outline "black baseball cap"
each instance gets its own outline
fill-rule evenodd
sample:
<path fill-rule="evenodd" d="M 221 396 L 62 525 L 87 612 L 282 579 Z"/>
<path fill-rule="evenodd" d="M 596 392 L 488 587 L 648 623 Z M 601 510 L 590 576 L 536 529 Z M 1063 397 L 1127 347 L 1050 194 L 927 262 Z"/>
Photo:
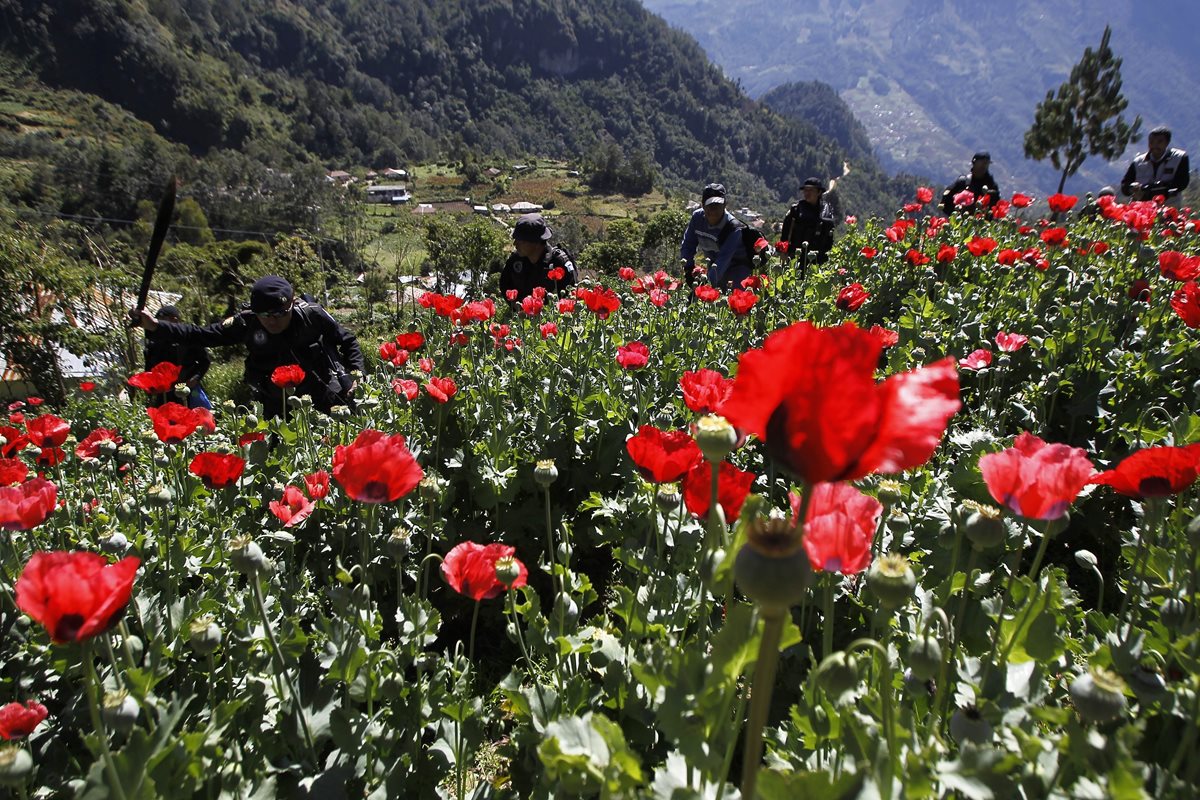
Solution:
<path fill-rule="evenodd" d="M 160 307 L 155 314 L 156 318 L 160 320 L 167 319 L 176 319 L 180 318 L 180 314 L 176 306 L 169 304 Z"/>
<path fill-rule="evenodd" d="M 810 177 L 804 181 L 801 188 L 813 187 L 816 188 L 822 192 L 824 192 L 826 188 L 818 177 Z"/>
<path fill-rule="evenodd" d="M 541 214 L 531 213 L 520 217 L 515 225 L 512 240 L 536 243 L 545 242 L 552 238 L 552 231 L 547 225 Z"/>
<path fill-rule="evenodd" d="M 722 184 L 716 183 L 711 183 L 704 187 L 702 194 L 702 204 L 706 207 L 711 204 L 716 203 L 724 204 L 726 201 L 726 189 Z"/>
<path fill-rule="evenodd" d="M 984 160 L 990 161 L 991 159 L 990 152 L 986 151 L 979 151 L 974 154 L 972 161 L 973 162 Z"/>
<path fill-rule="evenodd" d="M 290 306 L 294 296 L 294 290 L 291 284 L 284 278 L 272 274 L 261 278 L 254 283 L 251 290 L 250 303 L 252 312 L 266 314 L 284 311 Z"/>

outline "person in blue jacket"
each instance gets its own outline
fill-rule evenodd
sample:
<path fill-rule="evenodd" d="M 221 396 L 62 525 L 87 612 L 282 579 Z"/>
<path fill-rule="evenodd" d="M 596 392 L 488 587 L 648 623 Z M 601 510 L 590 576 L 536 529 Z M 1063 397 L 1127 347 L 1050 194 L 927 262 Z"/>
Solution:
<path fill-rule="evenodd" d="M 740 229 L 745 226 L 726 211 L 726 191 L 723 185 L 714 183 L 706 186 L 702 192 L 702 206 L 694 212 L 685 231 L 681 246 L 680 255 L 688 282 L 692 283 L 697 251 L 705 255 L 709 264 L 707 275 L 710 284 L 719 289 L 739 288 L 742 281 L 752 275 L 752 264 L 745 248 Z"/>

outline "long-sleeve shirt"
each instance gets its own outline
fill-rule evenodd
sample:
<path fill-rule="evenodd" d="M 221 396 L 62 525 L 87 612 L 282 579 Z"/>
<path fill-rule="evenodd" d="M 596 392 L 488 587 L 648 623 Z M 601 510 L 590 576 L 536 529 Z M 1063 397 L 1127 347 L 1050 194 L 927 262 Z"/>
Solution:
<path fill-rule="evenodd" d="M 751 274 L 751 265 L 739 231 L 740 224 L 727 211 L 718 226 L 709 226 L 702 209 L 697 209 L 693 214 L 685 231 L 681 246 L 680 255 L 689 270 L 694 266 L 697 252 L 703 253 L 709 260 L 708 280 L 712 285 L 718 287 L 731 283 L 735 286 Z"/>
<path fill-rule="evenodd" d="M 1126 197 L 1134 194 L 1134 183 L 1139 184 L 1138 191 L 1139 199 L 1148 200 L 1157 195 L 1164 195 L 1169 202 L 1178 202 L 1177 198 L 1190 183 L 1190 167 L 1188 155 L 1185 151 L 1175 148 L 1169 148 L 1158 161 L 1151 160 L 1148 153 L 1143 153 L 1136 157 L 1127 170 L 1122 180 L 1121 188 Z"/>

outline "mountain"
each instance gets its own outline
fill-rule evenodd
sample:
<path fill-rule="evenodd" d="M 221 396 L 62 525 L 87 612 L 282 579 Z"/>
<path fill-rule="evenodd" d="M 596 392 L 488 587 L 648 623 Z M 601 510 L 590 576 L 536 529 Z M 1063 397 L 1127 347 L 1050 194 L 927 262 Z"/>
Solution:
<path fill-rule="evenodd" d="M 715 61 L 754 97 L 794 81 L 818 80 L 831 85 L 865 127 L 885 167 L 950 179 L 966 170 L 972 152 L 985 149 L 993 154 L 993 170 L 1003 189 L 1050 192 L 1058 185 L 1054 167 L 1024 159 L 1022 143 L 1038 102 L 1065 80 L 1086 47 L 1097 47 L 1106 24 L 1113 26 L 1112 49 L 1123 61 L 1124 92 L 1129 102 L 1126 117 L 1142 116 L 1143 131 L 1162 123 L 1173 128 L 1175 146 L 1200 151 L 1200 104 L 1193 77 L 1200 73 L 1200 50 L 1195 45 L 1195 32 L 1200 25 L 1200 3 L 1184 0 L 1016 0 L 987 4 L 974 0 L 816 0 L 806 3 L 745 0 L 733 6 L 722 0 L 643 0 L 645 6 L 695 37 Z M 1119 180 L 1131 157 L 1145 148 L 1136 144 L 1112 165 L 1091 157 L 1066 188 L 1080 194 Z"/>
<path fill-rule="evenodd" d="M 70 158 L 76 184 L 98 183 L 97 173 L 162 173 L 174 158 L 193 179 L 203 178 L 215 198 L 256 194 L 244 185 L 247 171 L 266 175 L 292 174 L 303 166 L 383 168 L 444 157 L 465 162 L 484 156 L 542 156 L 609 165 L 614 152 L 643 187 L 648 164 L 667 185 L 695 194 L 711 179 L 727 183 L 736 203 L 781 204 L 793 198 L 807 175 L 837 176 L 848 158 L 843 146 L 809 122 L 789 118 L 748 97 L 709 60 L 691 36 L 670 27 L 635 0 L 58 0 L 0 0 L 0 64 L 11 65 L 6 103 L 0 103 L 0 154 L 20 166 L 31 151 L 52 162 Z M 860 178 L 843 187 L 843 205 L 863 214 L 895 207 L 890 183 Z M 112 212 L 113 195 L 80 190 L 69 196 L 42 196 L 39 202 L 85 213 Z M 89 127 L 81 131 L 33 130 L 49 105 L 57 121 L 73 117 L 63 91 L 84 99 Z M 142 122 L 140 146 L 106 132 L 103 120 L 114 116 Z M 881 175 L 870 153 L 858 153 L 860 175 Z M 51 191 L 27 175 L 19 182 L 23 192 Z M 88 151 L 92 138 L 101 140 L 102 155 Z"/>

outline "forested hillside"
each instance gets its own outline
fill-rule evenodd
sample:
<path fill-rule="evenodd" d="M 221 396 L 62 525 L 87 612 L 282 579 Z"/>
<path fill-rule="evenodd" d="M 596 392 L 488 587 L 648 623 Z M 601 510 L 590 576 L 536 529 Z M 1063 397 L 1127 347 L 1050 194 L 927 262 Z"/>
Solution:
<path fill-rule="evenodd" d="M 0 0 L 0 47 L 19 79 L 11 79 L 0 118 L 0 154 L 22 161 L 24 173 L 6 177 L 10 197 L 78 210 L 120 212 L 114 193 L 103 189 L 108 171 L 132 181 L 179 163 L 225 195 L 247 192 L 247 174 L 260 180 L 314 161 L 327 168 L 355 165 L 380 168 L 444 157 L 461 160 L 488 155 L 540 155 L 588 162 L 602 159 L 616 147 L 631 163 L 647 165 L 668 185 L 694 191 L 707 180 L 720 179 L 747 202 L 779 204 L 794 197 L 799 183 L 809 175 L 839 175 L 849 153 L 812 123 L 784 117 L 751 100 L 713 65 L 690 36 L 672 29 L 633 0 L 536 0 L 522 3 L 395 0 L 273 2 L 269 0 Z M 843 205 L 865 212 L 894 206 L 881 179 L 843 186 Z M 33 177 L 43 163 L 76 162 L 75 195 Z M 36 119 L 20 113 L 57 105 L 60 117 L 87 118 L 84 132 L 63 130 L 63 120 Z M 879 174 L 868 153 L 857 151 L 863 174 Z M 132 131 L 113 137 L 111 120 Z"/>

